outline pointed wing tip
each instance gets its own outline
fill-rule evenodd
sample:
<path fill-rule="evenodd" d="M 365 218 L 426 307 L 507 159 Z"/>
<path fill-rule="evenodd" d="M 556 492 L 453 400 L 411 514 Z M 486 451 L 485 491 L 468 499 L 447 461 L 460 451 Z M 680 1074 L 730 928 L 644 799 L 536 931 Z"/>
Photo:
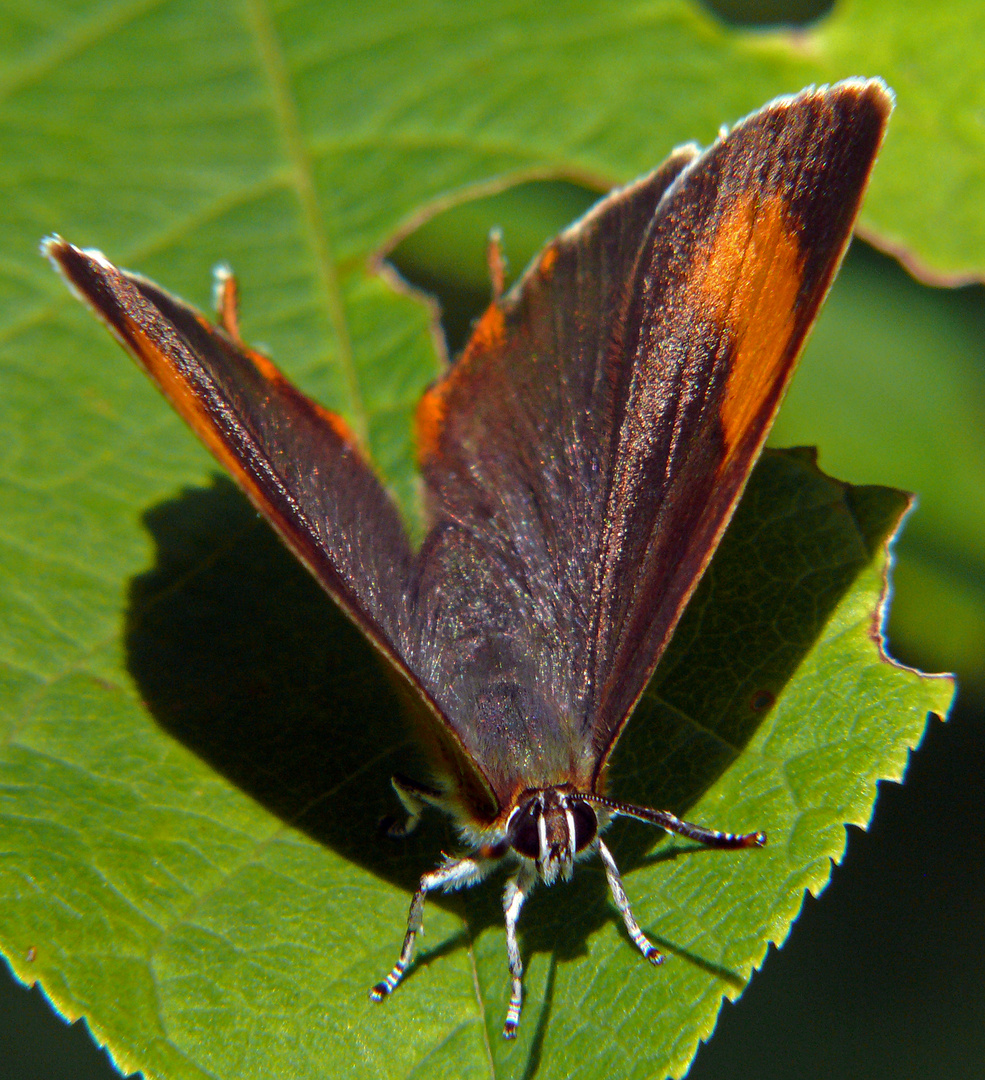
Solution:
<path fill-rule="evenodd" d="M 85 272 L 91 262 L 95 261 L 99 266 L 109 266 L 108 262 L 100 252 L 86 252 L 66 241 L 59 234 L 51 234 L 40 241 L 40 254 L 48 260 L 75 298 L 86 304 L 91 306 L 92 302 L 89 292 L 82 284 L 87 276 Z"/>
<path fill-rule="evenodd" d="M 862 77 L 853 77 L 837 83 L 830 87 L 822 87 L 820 92 L 827 100 L 830 106 L 841 105 L 847 106 L 852 114 L 857 116 L 865 112 L 883 132 L 895 107 L 895 95 L 891 88 L 879 77 L 866 78 Z"/>
<path fill-rule="evenodd" d="M 867 111 L 878 127 L 884 130 L 895 107 L 895 94 L 881 77 L 856 76 L 847 78 L 836 83 L 817 86 L 809 86 L 797 92 L 779 96 L 746 116 L 731 127 L 723 126 L 717 139 L 719 143 L 745 125 L 761 121 L 767 115 L 787 112 L 809 106 L 831 109 L 839 106 L 847 108 L 854 116 Z"/>
<path fill-rule="evenodd" d="M 888 115 L 895 106 L 895 93 L 880 76 L 864 77 L 858 76 L 839 81 L 828 89 L 829 94 L 845 97 L 850 97 L 860 100 L 864 100 L 878 107 Z"/>
<path fill-rule="evenodd" d="M 812 98 L 833 100 L 838 99 L 851 99 L 872 101 L 891 109 L 895 101 L 895 93 L 880 76 L 851 76 L 831 84 L 811 85 L 795 93 L 778 97 L 766 107 L 788 105 Z"/>
<path fill-rule="evenodd" d="M 848 78 L 833 84 L 807 88 L 796 94 L 775 99 L 767 108 L 786 109 L 799 106 L 812 101 L 830 108 L 846 105 L 855 115 L 867 111 L 884 128 L 895 107 L 895 94 L 881 77 L 866 77 L 858 76 Z"/>
<path fill-rule="evenodd" d="M 46 257 L 52 257 L 56 251 L 70 245 L 56 232 L 42 238 L 39 245 L 41 254 Z"/>
<path fill-rule="evenodd" d="M 40 254 L 47 259 L 55 270 L 63 279 L 72 293 L 79 299 L 88 304 L 92 303 L 90 289 L 86 288 L 84 283 L 107 272 L 117 274 L 118 270 L 106 257 L 102 252 L 96 249 L 82 249 L 65 240 L 56 233 L 43 238 L 40 243 Z"/>
<path fill-rule="evenodd" d="M 39 249 L 41 256 L 47 259 L 55 270 L 64 277 L 66 273 L 66 261 L 79 250 L 66 241 L 57 232 L 43 238 L 40 242 Z"/>
<path fill-rule="evenodd" d="M 99 249 L 82 249 L 68 242 L 57 233 L 53 233 L 43 238 L 40 243 L 40 253 L 54 263 L 63 267 L 65 260 L 73 256 L 94 262 L 104 267 L 112 267 L 111 263 Z"/>

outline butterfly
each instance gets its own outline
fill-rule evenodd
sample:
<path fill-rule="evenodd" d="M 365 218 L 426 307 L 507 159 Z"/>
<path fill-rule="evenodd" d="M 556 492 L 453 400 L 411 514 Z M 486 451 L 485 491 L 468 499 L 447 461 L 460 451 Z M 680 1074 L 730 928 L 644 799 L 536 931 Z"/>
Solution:
<path fill-rule="evenodd" d="M 515 1037 L 523 1001 L 523 964 L 517 936 L 519 913 L 535 884 L 567 879 L 583 856 L 601 859 L 613 899 L 632 941 L 651 964 L 663 960 L 634 917 L 603 830 L 618 815 L 635 818 L 717 849 L 762 846 L 765 834 L 722 832 L 609 797 L 605 780 L 611 755 L 733 513 L 767 434 L 804 342 L 845 251 L 893 104 L 882 81 L 855 79 L 771 102 L 720 136 L 710 148 L 680 147 L 655 171 L 610 194 L 547 245 L 509 292 L 497 291 L 463 352 L 421 399 L 415 422 L 428 530 L 414 550 L 396 508 L 345 421 L 304 395 L 239 335 L 235 279 L 225 270 L 218 277 L 218 326 L 144 277 L 115 268 L 102 254 L 49 237 L 43 249 L 72 288 L 118 338 L 298 557 L 396 672 L 433 774 L 425 781 L 394 776 L 393 787 L 408 816 L 392 833 L 410 833 L 428 806 L 452 815 L 464 847 L 419 879 L 398 961 L 370 995 L 383 1001 L 406 973 L 429 893 L 475 885 L 503 862 L 511 867 L 503 898 L 511 992 L 503 1034 Z"/>

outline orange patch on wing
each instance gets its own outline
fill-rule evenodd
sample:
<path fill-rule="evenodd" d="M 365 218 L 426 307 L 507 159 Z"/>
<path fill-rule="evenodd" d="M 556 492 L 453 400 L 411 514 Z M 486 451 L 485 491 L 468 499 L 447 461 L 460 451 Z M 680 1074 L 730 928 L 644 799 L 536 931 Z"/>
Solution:
<path fill-rule="evenodd" d="M 140 358 L 143 366 L 178 412 L 206 444 L 212 453 L 236 476 L 245 476 L 244 471 L 220 434 L 215 421 L 183 377 L 177 372 L 171 359 L 150 339 L 133 319 L 126 317 L 126 339 Z M 297 391 L 268 357 L 254 350 L 241 346 L 266 383 L 297 396 Z M 358 443 L 351 429 L 342 417 L 307 398 L 309 404 L 341 442 L 358 450 Z M 203 318 L 200 323 L 207 329 L 212 330 L 211 324 Z"/>
<path fill-rule="evenodd" d="M 353 432 L 342 416 L 327 409 L 311 399 L 307 399 L 319 417 L 339 439 L 342 443 L 353 448 L 357 452 L 359 452 L 359 445 Z M 283 380 L 283 376 L 278 372 L 279 377 Z M 284 380 L 287 386 L 292 385 Z"/>
<path fill-rule="evenodd" d="M 486 310 L 475 326 L 471 337 L 464 351 L 446 375 L 425 392 L 418 405 L 415 416 L 415 433 L 419 463 L 440 455 L 440 439 L 449 412 L 449 400 L 459 385 L 466 382 L 475 365 L 487 354 L 501 349 L 506 339 L 506 322 L 501 308 L 495 301 Z"/>
<path fill-rule="evenodd" d="M 338 414 L 330 411 L 315 403 L 317 411 L 321 417 L 331 428 L 340 439 L 340 440 L 354 448 L 358 446 L 356 438 L 352 430 L 343 418 Z"/>
<path fill-rule="evenodd" d="M 468 361 L 475 353 L 500 348 L 504 342 L 506 330 L 504 316 L 498 304 L 492 303 L 486 310 L 475 326 L 471 337 L 463 355 L 456 365 L 456 369 L 460 367 L 463 361 Z"/>
<path fill-rule="evenodd" d="M 287 380 L 276 366 L 267 356 L 252 349 L 246 348 L 245 350 L 253 363 L 264 379 L 268 382 L 280 385 L 287 384 Z"/>
<path fill-rule="evenodd" d="M 802 280 L 804 258 L 796 232 L 790 222 L 784 201 L 777 196 L 764 201 L 751 192 L 725 217 L 717 233 L 699 285 L 703 295 L 704 309 L 727 330 L 733 350 L 720 416 L 728 449 L 738 446 L 772 398 L 797 356 L 790 349 L 795 330 L 797 299 Z"/>
<path fill-rule="evenodd" d="M 538 265 L 538 272 L 542 278 L 546 279 L 550 277 L 558 258 L 558 254 L 556 246 L 552 244 L 543 252 Z"/>
<path fill-rule="evenodd" d="M 448 414 L 447 389 L 449 376 L 427 390 L 418 403 L 415 414 L 415 436 L 418 459 L 422 465 L 426 460 L 439 456 L 441 434 Z"/>
<path fill-rule="evenodd" d="M 237 477 L 245 476 L 243 468 L 219 434 L 213 419 L 204 405 L 187 382 L 176 369 L 173 362 L 146 334 L 136 321 L 127 316 L 125 320 L 125 328 L 116 328 L 118 333 L 179 414 L 202 440 L 217 459 Z"/>
<path fill-rule="evenodd" d="M 265 381 L 290 395 L 298 396 L 299 392 L 270 359 L 265 355 L 244 345 L 240 345 Z M 352 430 L 341 415 L 327 409 L 311 399 L 306 399 L 319 417 L 343 443 L 358 449 L 358 442 Z"/>

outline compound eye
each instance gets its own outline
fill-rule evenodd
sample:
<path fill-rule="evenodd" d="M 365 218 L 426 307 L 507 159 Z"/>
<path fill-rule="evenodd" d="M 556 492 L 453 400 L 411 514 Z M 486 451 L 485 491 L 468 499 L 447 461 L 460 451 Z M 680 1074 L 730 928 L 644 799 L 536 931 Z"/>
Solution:
<path fill-rule="evenodd" d="M 579 852 L 589 845 L 596 837 L 598 830 L 598 821 L 594 809 L 585 802 L 573 800 L 570 805 L 570 811 L 574 822 L 575 842 L 575 851 Z"/>
<path fill-rule="evenodd" d="M 540 851 L 540 837 L 538 825 L 539 809 L 535 800 L 531 800 L 516 813 L 511 823 L 508 836 L 509 843 L 516 852 L 528 858 L 535 859 L 539 857 Z"/>

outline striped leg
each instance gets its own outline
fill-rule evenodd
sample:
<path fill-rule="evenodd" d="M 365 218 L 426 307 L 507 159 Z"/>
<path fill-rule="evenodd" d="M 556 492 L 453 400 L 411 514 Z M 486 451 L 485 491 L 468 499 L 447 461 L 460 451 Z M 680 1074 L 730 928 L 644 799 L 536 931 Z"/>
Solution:
<path fill-rule="evenodd" d="M 723 832 L 690 822 L 684 821 L 669 812 L 617 802 L 602 796 L 590 795 L 580 797 L 590 805 L 608 811 L 611 815 L 631 817 L 693 840 L 712 848 L 725 849 L 736 849 L 766 846 L 767 835 L 761 831 L 742 834 Z"/>
<path fill-rule="evenodd" d="M 471 858 L 449 859 L 435 870 L 423 875 L 410 905 L 407 929 L 399 957 L 386 979 L 376 984 L 370 991 L 371 1000 L 381 1002 L 395 989 L 402 979 L 411 961 L 415 939 L 418 933 L 423 934 L 423 908 L 428 893 L 436 889 L 454 889 L 475 884 L 480 881 L 490 865 Z"/>
<path fill-rule="evenodd" d="M 725 849 L 737 849 L 765 846 L 767 840 L 766 833 L 759 831 L 742 834 L 737 834 L 715 830 L 695 823 L 684 821 L 665 811 L 650 811 L 651 817 L 643 817 L 639 819 L 656 824 L 668 831 L 698 842 L 710 848 Z M 631 814 L 624 816 L 636 816 Z"/>
<path fill-rule="evenodd" d="M 533 863 L 524 861 L 516 875 L 507 882 L 504 892 L 503 904 L 505 920 L 508 958 L 511 975 L 511 995 L 503 1032 L 505 1038 L 512 1039 L 516 1036 L 522 1004 L 523 992 L 522 982 L 523 966 L 518 944 L 516 932 L 517 923 L 522 906 L 537 880 L 537 873 Z"/>
<path fill-rule="evenodd" d="M 643 933 L 633 915 L 622 883 L 620 874 L 612 854 L 601 839 L 597 838 L 594 843 L 603 863 L 613 900 L 623 919 L 627 932 L 644 957 L 656 966 L 663 963 L 664 957 L 649 941 Z"/>

